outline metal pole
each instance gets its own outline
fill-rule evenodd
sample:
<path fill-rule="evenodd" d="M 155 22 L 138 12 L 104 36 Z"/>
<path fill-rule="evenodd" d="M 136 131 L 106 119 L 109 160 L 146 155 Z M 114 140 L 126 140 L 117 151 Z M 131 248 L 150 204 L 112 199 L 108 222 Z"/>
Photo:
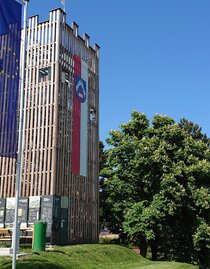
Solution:
<path fill-rule="evenodd" d="M 62 6 L 63 4 L 64 12 L 66 12 L 66 0 L 61 0 Z"/>
<path fill-rule="evenodd" d="M 19 245 L 18 219 L 18 210 L 20 191 L 22 172 L 22 140 L 23 118 L 24 96 L 25 71 L 25 67 L 26 37 L 27 18 L 28 2 L 30 0 L 25 0 L 24 3 L 24 14 L 23 29 L 21 43 L 21 54 L 20 67 L 21 65 L 20 74 L 20 106 L 19 127 L 18 149 L 17 159 L 17 163 L 16 165 L 17 171 L 16 178 L 15 199 L 15 212 L 14 225 L 12 238 L 13 254 L 12 265 L 12 269 L 16 269 L 16 259 L 17 249 Z"/>

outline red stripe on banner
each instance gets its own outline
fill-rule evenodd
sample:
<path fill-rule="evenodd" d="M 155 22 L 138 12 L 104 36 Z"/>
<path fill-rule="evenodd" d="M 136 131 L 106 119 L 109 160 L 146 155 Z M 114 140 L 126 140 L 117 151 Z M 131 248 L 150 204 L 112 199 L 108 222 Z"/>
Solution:
<path fill-rule="evenodd" d="M 76 95 L 76 76 L 80 76 L 81 78 L 81 60 L 79 56 L 75 55 L 74 56 L 74 79 L 73 98 L 73 103 L 72 122 L 72 173 L 76 174 L 80 174 L 80 130 L 81 112 L 81 104 L 78 99 Z"/>

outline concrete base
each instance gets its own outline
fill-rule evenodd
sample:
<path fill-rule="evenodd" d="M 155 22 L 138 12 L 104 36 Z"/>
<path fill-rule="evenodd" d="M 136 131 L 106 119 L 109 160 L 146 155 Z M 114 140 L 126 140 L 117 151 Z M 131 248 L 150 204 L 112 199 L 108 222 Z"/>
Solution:
<path fill-rule="evenodd" d="M 13 252 L 13 249 L 11 248 L 0 248 L 0 256 L 11 256 Z"/>
<path fill-rule="evenodd" d="M 13 249 L 11 248 L 0 248 L 0 256 L 8 256 L 12 257 L 13 253 Z M 31 254 L 32 253 L 21 253 L 23 252 L 19 253 L 19 251 L 16 256 L 18 260 L 19 257 Z"/>

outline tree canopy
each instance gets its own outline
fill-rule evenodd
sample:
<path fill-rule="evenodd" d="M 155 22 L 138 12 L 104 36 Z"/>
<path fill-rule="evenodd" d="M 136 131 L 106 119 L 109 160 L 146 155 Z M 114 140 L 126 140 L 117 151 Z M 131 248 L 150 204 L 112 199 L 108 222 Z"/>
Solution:
<path fill-rule="evenodd" d="M 103 190 L 105 194 L 102 206 L 108 208 L 109 214 L 107 224 L 112 231 L 127 234 L 131 240 L 140 246 L 142 255 L 146 255 L 147 243 L 151 246 L 153 259 L 161 258 L 172 259 L 189 262 L 198 261 L 203 268 L 207 268 L 207 258 L 210 252 L 210 151 L 208 138 L 201 133 L 200 127 L 184 119 L 178 124 L 170 117 L 157 114 L 153 117 L 151 124 L 145 114 L 133 111 L 129 122 L 120 125 L 120 129 L 111 131 L 107 142 L 110 148 L 106 152 L 106 164 L 101 172 L 103 179 Z"/>

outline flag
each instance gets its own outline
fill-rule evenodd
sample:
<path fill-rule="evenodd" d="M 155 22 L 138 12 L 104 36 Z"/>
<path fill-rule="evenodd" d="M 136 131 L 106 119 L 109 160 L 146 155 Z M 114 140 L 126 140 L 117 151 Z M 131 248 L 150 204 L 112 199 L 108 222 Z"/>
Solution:
<path fill-rule="evenodd" d="M 73 100 L 72 123 L 72 173 L 77 174 L 83 176 L 87 176 L 87 158 L 88 142 L 87 138 L 88 134 L 88 68 L 87 63 L 82 60 L 78 55 L 74 55 L 74 79 Z"/>
<path fill-rule="evenodd" d="M 19 74 L 20 53 L 21 31 L 21 18 L 22 6 L 14 0 L 0 0 L 0 157 L 16 157 L 17 147 L 17 129 L 18 107 Z"/>

